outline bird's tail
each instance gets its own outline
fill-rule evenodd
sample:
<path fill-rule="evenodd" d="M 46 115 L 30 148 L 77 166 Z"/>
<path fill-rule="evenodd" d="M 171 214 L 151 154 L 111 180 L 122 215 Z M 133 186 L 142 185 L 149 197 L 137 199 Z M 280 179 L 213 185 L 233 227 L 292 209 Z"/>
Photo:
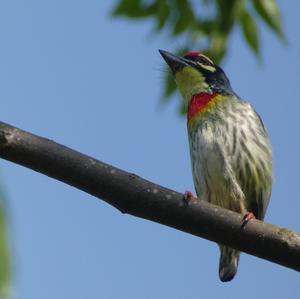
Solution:
<path fill-rule="evenodd" d="M 236 250 L 226 246 L 220 245 L 220 251 L 221 251 L 219 267 L 219 275 L 221 282 L 225 282 L 229 281 L 233 279 L 237 271 L 240 253 L 240 252 Z"/>

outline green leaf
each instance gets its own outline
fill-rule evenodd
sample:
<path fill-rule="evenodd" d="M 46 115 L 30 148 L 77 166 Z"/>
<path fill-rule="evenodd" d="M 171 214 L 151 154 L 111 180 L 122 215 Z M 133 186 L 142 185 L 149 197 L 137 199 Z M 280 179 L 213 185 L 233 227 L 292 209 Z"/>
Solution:
<path fill-rule="evenodd" d="M 132 10 L 133 11 L 139 7 L 139 0 L 121 0 L 116 6 L 113 10 L 113 14 L 114 16 L 121 15 L 128 15 L 132 14 Z"/>
<path fill-rule="evenodd" d="M 209 57 L 217 64 L 219 64 L 223 58 L 226 52 L 227 45 L 228 35 L 227 33 L 215 31 L 211 36 L 210 41 L 209 43 L 210 47 L 207 51 L 204 51 L 204 55 L 205 54 Z"/>
<path fill-rule="evenodd" d="M 8 298 L 10 294 L 10 277 L 11 271 L 10 258 L 8 242 L 7 233 L 7 227 L 5 214 L 4 199 L 3 201 L 4 196 L 0 185 L 0 297 L 1 299 Z"/>
<path fill-rule="evenodd" d="M 283 34 L 282 30 L 280 13 L 275 0 L 253 0 L 253 3 L 254 7 L 259 15 L 266 24 L 276 33 L 283 38 Z"/>
<path fill-rule="evenodd" d="M 240 22 L 243 34 L 244 37 L 246 41 L 255 54 L 258 55 L 259 53 L 259 39 L 257 27 L 255 22 L 252 16 L 246 11 L 245 11 L 241 14 L 240 18 Z"/>
<path fill-rule="evenodd" d="M 215 21 L 215 25 L 218 27 L 218 31 L 225 33 L 223 34 L 227 34 L 231 31 L 236 19 L 239 12 L 241 6 L 244 2 L 241 0 L 216 0 L 217 10 L 218 14 L 218 18 L 213 21 Z"/>
<path fill-rule="evenodd" d="M 206 35 L 211 35 L 215 27 L 215 25 L 214 21 L 210 20 L 206 20 L 204 21 L 198 21 L 197 23 L 197 27 L 195 29 L 199 31 L 203 34 Z"/>
<path fill-rule="evenodd" d="M 181 99 L 180 98 L 179 108 L 178 110 L 180 115 L 185 115 L 187 112 L 187 108 L 186 101 L 184 101 Z"/>
<path fill-rule="evenodd" d="M 123 16 L 131 18 L 143 18 L 148 17 L 155 14 L 156 12 L 156 5 L 155 3 L 150 5 L 143 5 L 140 0 L 121 0 L 113 10 L 112 13 L 113 16 Z"/>
<path fill-rule="evenodd" d="M 170 9 L 167 1 L 165 0 L 160 0 L 157 2 L 156 17 L 157 21 L 157 25 L 156 29 L 159 30 L 160 30 L 164 27 L 167 20 L 170 14 Z"/>
<path fill-rule="evenodd" d="M 170 97 L 175 91 L 176 89 L 176 85 L 172 74 L 171 71 L 167 70 L 169 71 L 165 74 L 165 79 L 163 95 L 162 99 L 163 101 L 167 101 Z"/>
<path fill-rule="evenodd" d="M 174 24 L 173 31 L 173 35 L 178 35 L 182 33 L 187 30 L 190 25 L 194 23 L 195 19 L 195 17 L 190 3 L 186 0 L 177 0 L 175 1 L 174 2 L 174 8 L 176 8 L 176 20 Z"/>

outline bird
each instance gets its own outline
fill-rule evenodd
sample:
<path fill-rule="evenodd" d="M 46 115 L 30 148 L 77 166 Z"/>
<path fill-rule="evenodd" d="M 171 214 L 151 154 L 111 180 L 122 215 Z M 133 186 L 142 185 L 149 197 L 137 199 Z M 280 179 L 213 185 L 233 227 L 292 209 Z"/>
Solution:
<path fill-rule="evenodd" d="M 241 99 L 233 90 L 229 80 L 222 68 L 214 63 L 210 58 L 199 52 L 189 52 L 183 56 L 178 56 L 163 50 L 158 50 L 171 70 L 187 110 L 187 126 L 192 172 L 197 198 L 244 215 L 244 220 L 248 221 L 254 218 L 263 220 L 269 203 L 272 186 L 272 150 L 267 131 L 261 118 L 248 102 Z M 218 243 L 220 250 L 219 277 L 222 282 L 231 281 L 236 274 L 239 262 L 240 251 Z M 244 71 L 241 75 L 245 75 Z"/>

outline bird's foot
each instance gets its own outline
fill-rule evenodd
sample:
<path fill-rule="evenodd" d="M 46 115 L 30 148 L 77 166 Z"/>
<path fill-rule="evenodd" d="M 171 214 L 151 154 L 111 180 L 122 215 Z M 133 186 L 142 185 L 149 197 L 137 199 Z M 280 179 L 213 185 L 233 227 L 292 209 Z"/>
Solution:
<path fill-rule="evenodd" d="M 185 191 L 184 194 L 183 199 L 186 204 L 188 204 L 190 200 L 194 197 L 193 193 L 190 191 Z"/>
<path fill-rule="evenodd" d="M 246 212 L 246 213 L 243 218 L 243 222 L 246 223 L 251 220 L 254 219 L 256 219 L 255 215 L 251 212 L 250 211 Z"/>
<path fill-rule="evenodd" d="M 244 229 L 247 223 L 251 220 L 256 219 L 255 215 L 252 212 L 248 211 L 248 213 L 247 211 L 243 217 L 242 222 L 242 229 Z"/>

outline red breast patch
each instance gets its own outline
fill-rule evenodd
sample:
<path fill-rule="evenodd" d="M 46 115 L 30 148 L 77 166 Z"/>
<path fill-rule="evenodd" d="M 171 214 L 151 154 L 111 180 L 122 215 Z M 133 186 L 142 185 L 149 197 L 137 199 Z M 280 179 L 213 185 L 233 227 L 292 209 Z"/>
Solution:
<path fill-rule="evenodd" d="M 207 93 L 200 93 L 198 94 L 193 96 L 188 106 L 188 111 L 187 115 L 188 121 L 193 118 L 194 115 L 198 112 L 202 110 L 213 98 L 217 96 L 217 93 L 211 93 L 213 94 Z"/>

